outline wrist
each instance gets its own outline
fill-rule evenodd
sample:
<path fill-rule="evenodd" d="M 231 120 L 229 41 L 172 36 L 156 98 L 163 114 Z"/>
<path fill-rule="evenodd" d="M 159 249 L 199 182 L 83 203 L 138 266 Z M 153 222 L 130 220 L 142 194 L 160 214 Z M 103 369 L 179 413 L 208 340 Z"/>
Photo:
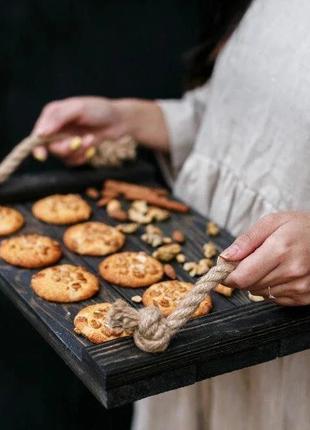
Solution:
<path fill-rule="evenodd" d="M 123 134 L 128 134 L 134 138 L 137 141 L 154 149 L 167 150 L 168 146 L 168 134 L 167 130 L 161 109 L 156 102 L 147 100 L 126 98 L 112 101 L 118 123 L 121 124 Z"/>

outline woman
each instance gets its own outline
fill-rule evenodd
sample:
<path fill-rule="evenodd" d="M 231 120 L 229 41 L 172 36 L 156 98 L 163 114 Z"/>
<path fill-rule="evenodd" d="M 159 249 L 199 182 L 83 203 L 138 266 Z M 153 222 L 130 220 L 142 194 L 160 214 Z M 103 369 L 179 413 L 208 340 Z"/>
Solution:
<path fill-rule="evenodd" d="M 50 146 L 50 151 L 72 165 L 83 163 L 90 147 L 103 138 L 116 138 L 128 133 L 146 146 L 170 155 L 171 168 L 175 176 L 174 192 L 189 204 L 227 229 L 238 238 L 223 254 L 225 258 L 240 262 L 237 268 L 227 279 L 227 284 L 266 297 L 281 305 L 290 306 L 310 304 L 310 150 L 310 35 L 309 31 L 310 5 L 309 0 L 254 0 L 238 26 L 219 53 L 212 76 L 208 82 L 185 95 L 183 99 L 153 102 L 133 99 L 113 100 L 91 97 L 79 97 L 51 103 L 43 111 L 35 127 L 35 134 L 46 135 L 60 131 L 67 131 L 70 137 Z M 310 392 L 310 378 L 307 364 L 310 358 L 308 351 L 289 357 L 212 379 L 190 387 L 143 400 L 137 404 L 134 430 L 172 429 L 251 430 L 296 428 L 300 430 L 309 429 L 310 413 L 307 403 Z M 84 135 L 82 148 L 74 152 L 69 147 L 73 135 Z M 37 148 L 40 159 L 46 156 L 44 148 Z"/>

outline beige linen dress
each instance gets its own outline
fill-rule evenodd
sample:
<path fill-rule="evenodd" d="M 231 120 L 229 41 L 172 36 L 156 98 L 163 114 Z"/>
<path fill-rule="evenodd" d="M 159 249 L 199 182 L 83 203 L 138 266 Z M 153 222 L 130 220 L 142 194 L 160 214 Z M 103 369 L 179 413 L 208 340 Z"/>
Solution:
<path fill-rule="evenodd" d="M 284 210 L 310 210 L 310 0 L 255 0 L 218 58 L 212 78 L 205 86 L 185 95 L 182 100 L 160 101 L 170 133 L 172 165 L 177 175 L 174 187 L 175 193 L 199 211 L 228 229 L 232 234 L 237 235 L 246 229 L 264 214 Z M 285 358 L 220 376 L 185 388 L 142 400 L 135 405 L 134 430 L 310 430 L 310 352 L 306 351 Z"/>

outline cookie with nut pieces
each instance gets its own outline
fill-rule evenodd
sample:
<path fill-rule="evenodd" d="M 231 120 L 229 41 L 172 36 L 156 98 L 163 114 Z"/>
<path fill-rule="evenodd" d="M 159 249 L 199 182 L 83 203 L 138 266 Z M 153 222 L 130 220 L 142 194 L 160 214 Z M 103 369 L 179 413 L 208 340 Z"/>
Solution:
<path fill-rule="evenodd" d="M 108 257 L 100 263 L 99 268 L 100 273 L 104 279 L 111 283 L 124 287 L 133 288 L 145 287 L 159 281 L 163 276 L 164 272 L 162 264 L 154 258 L 142 252 L 121 252 Z"/>
<path fill-rule="evenodd" d="M 72 224 L 88 220 L 90 218 L 92 211 L 88 203 L 77 194 L 68 194 L 66 195 L 56 194 L 41 199 L 34 203 L 32 210 L 33 215 L 38 219 L 46 223 L 59 225 Z"/>
<path fill-rule="evenodd" d="M 36 234 L 27 234 L 23 235 L 17 236 L 2 241 L 0 248 L 0 257 L 8 263 L 12 265 L 30 269 L 45 267 L 56 263 L 62 257 L 62 251 L 59 243 L 55 240 L 47 236 Z"/>
<path fill-rule="evenodd" d="M 99 256 L 104 256 L 116 252 L 124 245 L 125 239 L 125 235 L 115 228 L 99 222 L 86 222 L 69 227 L 65 232 L 63 240 L 68 249 L 80 255 Z"/>
<path fill-rule="evenodd" d="M 18 211 L 12 208 L 4 206 L 0 206 L 0 236 L 6 236 L 14 233 L 18 231 L 24 224 L 24 218 L 22 214 Z"/>
<path fill-rule="evenodd" d="M 78 334 L 82 335 L 92 342 L 98 344 L 121 337 L 127 336 L 131 335 L 124 330 L 120 328 L 110 328 L 107 323 L 107 317 L 108 313 L 111 308 L 111 303 L 98 303 L 100 304 L 91 305 L 84 308 L 78 313 L 74 319 L 74 331 Z"/>
<path fill-rule="evenodd" d="M 195 286 L 193 284 L 176 280 L 172 280 L 170 281 L 165 281 L 157 283 L 148 288 L 144 293 L 142 298 L 144 306 L 154 306 L 160 309 L 160 310 L 164 316 L 170 315 L 176 308 L 181 299 Z M 208 314 L 212 308 L 212 301 L 211 296 L 209 296 L 202 301 L 192 317 L 202 316 Z"/>
<path fill-rule="evenodd" d="M 51 267 L 43 270 L 33 275 L 31 281 L 31 287 L 37 295 L 46 300 L 55 302 L 66 303 L 75 302 L 88 299 L 95 295 L 99 290 L 99 282 L 97 277 L 82 267 L 76 266 L 69 264 L 63 264 L 57 266 Z"/>

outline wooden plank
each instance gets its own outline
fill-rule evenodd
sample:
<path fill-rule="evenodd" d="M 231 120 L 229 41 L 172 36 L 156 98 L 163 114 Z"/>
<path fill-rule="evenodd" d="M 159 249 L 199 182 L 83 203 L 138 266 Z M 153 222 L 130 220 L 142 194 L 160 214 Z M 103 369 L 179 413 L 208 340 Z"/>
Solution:
<path fill-rule="evenodd" d="M 78 192 L 89 186 L 101 184 L 106 179 L 120 179 L 125 180 L 129 178 L 133 181 L 139 181 L 140 178 L 146 178 L 150 181 L 154 180 L 156 175 L 156 170 L 154 166 L 142 160 L 133 163 L 129 162 L 121 167 L 106 167 L 98 169 L 86 168 L 65 169 L 57 171 L 50 171 L 42 173 L 32 174 L 14 175 L 6 182 L 0 185 L 0 203 L 17 202 L 21 202 L 40 197 L 47 193 L 51 194 L 59 192 L 65 193 L 72 192 Z"/>
<path fill-rule="evenodd" d="M 96 362 L 99 373 L 105 372 L 105 389 L 108 394 L 108 405 L 120 405 L 126 403 L 130 399 L 135 400 L 171 389 L 177 388 L 231 371 L 257 364 L 309 348 L 310 344 L 309 328 L 310 320 L 310 307 L 300 309 L 284 308 L 268 303 L 259 303 L 246 306 L 246 310 L 242 307 L 230 311 L 220 312 L 189 323 L 176 337 L 165 353 L 155 355 L 147 354 L 137 350 L 130 339 L 123 343 L 121 348 L 118 342 L 89 347 L 83 351 L 85 360 L 92 363 Z"/>
<path fill-rule="evenodd" d="M 80 309 L 89 304 L 104 301 L 111 302 L 120 297 L 138 308 L 142 305 L 131 303 L 131 295 L 143 294 L 143 289 L 132 290 L 118 287 L 101 280 L 101 290 L 95 298 L 81 303 L 64 305 L 45 302 L 34 294 L 29 285 L 33 271 L 14 268 L 0 261 L 0 286 L 26 317 L 58 353 L 84 383 L 105 406 L 112 407 L 127 403 L 154 394 L 190 384 L 203 379 L 305 349 L 310 347 L 310 307 L 299 309 L 284 309 L 268 303 L 251 303 L 245 294 L 238 290 L 230 300 L 213 292 L 214 308 L 212 314 L 192 321 L 184 327 L 176 337 L 167 351 L 161 354 L 145 354 L 135 347 L 131 338 L 123 338 L 95 346 L 73 332 L 73 318 Z M 189 259 L 196 260 L 202 257 L 202 245 L 209 239 L 205 232 L 206 219 L 192 211 L 187 215 L 173 214 L 171 221 L 158 223 L 167 235 L 175 228 L 181 228 L 187 237 L 183 250 Z M 26 217 L 27 222 L 22 232 L 41 232 L 61 241 L 65 228 L 44 224 L 31 216 L 31 189 L 20 180 L 11 196 L 11 201 L 23 195 L 23 203 L 14 204 Z M 101 258 L 79 256 L 70 252 L 63 246 L 64 256 L 61 262 L 69 262 L 83 266 L 96 273 Z M 82 180 L 78 175 L 74 177 L 75 185 L 63 185 L 64 176 L 58 176 L 55 180 L 53 191 L 75 191 L 78 183 L 80 192 L 89 183 L 90 177 L 82 175 Z M 141 228 L 136 234 L 128 236 L 124 250 L 143 250 L 151 254 L 153 249 L 140 240 Z M 89 201 L 94 211 L 93 219 L 113 225 L 117 223 L 108 217 L 104 209 L 98 209 L 93 201 Z M 232 242 L 232 237 L 224 231 L 214 239 L 220 250 Z M 174 263 L 179 279 L 193 280 L 179 265 Z M 51 194 L 50 184 L 47 180 L 44 187 L 38 185 L 40 195 Z M 36 176 L 32 178 L 32 188 L 42 181 L 42 177 Z M 154 176 L 150 172 L 149 181 L 154 182 Z"/>

